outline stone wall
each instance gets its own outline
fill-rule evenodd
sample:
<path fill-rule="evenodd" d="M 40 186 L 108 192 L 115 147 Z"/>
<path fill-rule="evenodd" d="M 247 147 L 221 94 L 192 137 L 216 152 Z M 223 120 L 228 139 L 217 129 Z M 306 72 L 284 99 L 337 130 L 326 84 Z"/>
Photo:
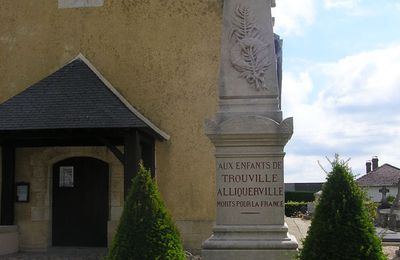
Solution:
<path fill-rule="evenodd" d="M 123 202 L 123 167 L 110 151 L 103 147 L 71 147 L 67 148 L 56 147 L 54 148 L 21 148 L 16 150 L 16 182 L 22 181 L 30 183 L 30 199 L 29 203 L 15 203 L 16 214 L 15 219 L 19 228 L 20 238 L 20 249 L 26 251 L 45 251 L 51 244 L 51 240 L 52 192 L 52 175 L 53 165 L 57 162 L 67 158 L 73 157 L 84 156 L 100 159 L 108 163 L 110 171 L 109 194 L 110 199 L 109 212 L 110 219 L 108 223 L 109 229 L 109 241 L 114 233 L 116 225 L 122 212 Z"/>
<path fill-rule="evenodd" d="M 16 226 L 0 226 L 0 256 L 10 254 L 17 252 L 18 252 L 19 248 L 18 237 L 18 227 Z"/>

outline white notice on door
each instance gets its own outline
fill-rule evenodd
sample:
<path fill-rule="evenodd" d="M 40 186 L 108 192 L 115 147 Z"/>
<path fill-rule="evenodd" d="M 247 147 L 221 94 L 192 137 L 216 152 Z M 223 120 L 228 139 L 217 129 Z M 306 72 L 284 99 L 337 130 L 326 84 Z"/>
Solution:
<path fill-rule="evenodd" d="M 59 187 L 74 187 L 74 167 L 72 166 L 62 166 L 60 167 L 59 180 Z"/>

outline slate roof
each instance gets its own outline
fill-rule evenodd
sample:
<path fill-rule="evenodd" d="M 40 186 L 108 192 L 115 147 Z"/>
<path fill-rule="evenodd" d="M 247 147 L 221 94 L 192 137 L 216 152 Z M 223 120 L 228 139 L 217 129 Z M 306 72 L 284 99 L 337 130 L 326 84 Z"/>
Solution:
<path fill-rule="evenodd" d="M 369 186 L 367 187 L 378 186 L 380 187 L 385 186 L 392 186 L 397 184 L 399 180 L 400 176 L 400 169 L 389 164 L 384 164 L 369 173 L 357 179 L 357 183 L 361 186 Z"/>
<path fill-rule="evenodd" d="M 86 58 L 81 55 L 57 71 L 8 100 L 0 105 L 0 131 L 25 130 L 58 129 L 106 128 L 148 128 L 160 137 L 167 139 L 170 137 L 159 129 L 130 105 L 101 75 Z"/>

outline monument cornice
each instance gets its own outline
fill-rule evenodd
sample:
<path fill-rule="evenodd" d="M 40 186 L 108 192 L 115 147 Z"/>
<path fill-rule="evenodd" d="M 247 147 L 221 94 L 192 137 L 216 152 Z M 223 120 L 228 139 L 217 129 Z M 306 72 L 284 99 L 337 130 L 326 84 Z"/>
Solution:
<path fill-rule="evenodd" d="M 279 123 L 269 118 L 255 115 L 247 115 L 232 118 L 219 122 L 219 123 L 213 120 L 206 121 L 206 134 L 216 146 L 266 146 L 284 146 L 292 136 L 293 132 L 293 118 L 288 118 Z"/>

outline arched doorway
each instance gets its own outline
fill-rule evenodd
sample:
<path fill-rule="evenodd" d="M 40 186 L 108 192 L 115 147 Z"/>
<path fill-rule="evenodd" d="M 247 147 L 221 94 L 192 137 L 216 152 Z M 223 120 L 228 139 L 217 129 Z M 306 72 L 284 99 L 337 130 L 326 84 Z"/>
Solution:
<path fill-rule="evenodd" d="M 53 190 L 52 213 L 52 242 L 53 246 L 93 246 L 100 247 L 107 246 L 107 234 L 108 206 L 109 200 L 108 195 L 109 171 L 109 167 L 107 163 L 97 159 L 89 157 L 73 157 L 61 161 L 53 165 Z"/>

